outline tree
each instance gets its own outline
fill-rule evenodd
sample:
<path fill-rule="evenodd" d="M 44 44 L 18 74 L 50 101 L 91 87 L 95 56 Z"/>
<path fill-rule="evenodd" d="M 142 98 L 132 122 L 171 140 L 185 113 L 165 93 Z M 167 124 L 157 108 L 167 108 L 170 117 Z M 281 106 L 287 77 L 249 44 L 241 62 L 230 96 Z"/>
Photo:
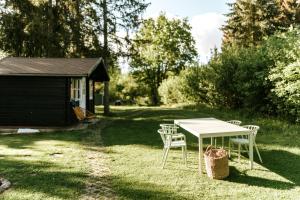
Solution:
<path fill-rule="evenodd" d="M 51 0 L 46 1 L 42 0 L 24 0 L 22 1 L 10 0 L 0 2 L 0 43 L 3 50 L 13 56 L 46 57 L 98 57 L 101 53 L 100 43 L 95 31 L 94 26 L 98 20 L 93 15 L 93 10 L 95 9 L 90 1 L 76 0 L 55 1 Z M 82 13 L 86 14 L 84 17 Z"/>
<path fill-rule="evenodd" d="M 240 46 L 246 46 L 257 45 L 262 41 L 264 37 L 272 35 L 279 30 L 285 31 L 289 26 L 299 24 L 299 21 L 297 21 L 297 9 L 299 9 L 299 3 L 295 2 L 298 0 L 238 0 L 234 3 L 229 3 L 230 9 L 230 13 L 227 14 L 228 19 L 226 25 L 222 27 L 224 34 L 224 44 L 232 44 L 234 43 Z"/>
<path fill-rule="evenodd" d="M 131 71 L 136 78 L 142 83 L 146 84 L 150 88 L 151 94 L 150 94 L 153 106 L 159 103 L 158 89 L 162 81 L 172 74 L 176 75 L 194 61 L 197 55 L 195 47 L 195 42 L 191 34 L 191 28 L 186 19 L 182 20 L 178 19 L 169 19 L 162 13 L 156 20 L 152 19 L 145 20 L 135 36 L 131 49 L 131 53 L 132 55 L 130 63 Z"/>
<path fill-rule="evenodd" d="M 123 53 L 121 49 L 125 42 L 130 42 L 129 37 L 121 38 L 117 33 L 121 31 L 124 31 L 128 33 L 129 30 L 135 28 L 139 25 L 140 21 L 140 14 L 147 8 L 148 4 L 143 0 L 121 0 L 117 1 L 113 0 L 95 0 L 94 2 L 96 7 L 98 7 L 100 12 L 97 13 L 100 14 L 98 24 L 99 35 L 103 35 L 103 55 L 102 55 L 107 70 L 109 70 L 108 66 L 111 65 L 113 54 L 118 54 Z M 109 82 L 105 82 L 104 89 L 104 114 L 109 114 Z"/>

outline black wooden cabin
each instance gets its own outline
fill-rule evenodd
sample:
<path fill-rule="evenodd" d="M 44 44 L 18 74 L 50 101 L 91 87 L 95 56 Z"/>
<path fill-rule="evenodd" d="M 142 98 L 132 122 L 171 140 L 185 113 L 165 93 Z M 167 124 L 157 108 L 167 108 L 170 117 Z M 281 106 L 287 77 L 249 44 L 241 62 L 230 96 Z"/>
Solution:
<path fill-rule="evenodd" d="M 109 77 L 106 70 L 102 59 L 86 58 L 22 58 L 8 57 L 0 60 L 0 126 L 20 126 L 24 127 L 43 126 L 63 126 L 75 123 L 77 120 L 72 108 L 74 104 L 94 113 L 94 90 L 95 82 L 109 81 Z"/>

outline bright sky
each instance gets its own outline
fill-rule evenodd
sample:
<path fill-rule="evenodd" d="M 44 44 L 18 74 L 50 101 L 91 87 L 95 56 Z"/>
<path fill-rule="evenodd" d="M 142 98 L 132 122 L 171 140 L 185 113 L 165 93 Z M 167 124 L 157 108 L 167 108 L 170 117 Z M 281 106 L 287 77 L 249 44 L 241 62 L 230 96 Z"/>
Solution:
<path fill-rule="evenodd" d="M 218 29 L 225 23 L 226 18 L 224 14 L 228 13 L 229 9 L 226 3 L 230 2 L 230 3 L 236 0 L 147 0 L 152 3 L 147 9 L 145 15 L 146 18 L 151 17 L 157 17 L 161 11 L 165 12 L 168 17 L 177 17 L 181 18 L 188 17 L 189 21 L 192 26 L 192 33 L 196 42 L 196 46 L 200 57 L 200 61 L 204 63 L 208 61 L 210 54 L 210 50 L 215 47 L 220 48 L 222 36 L 222 32 Z"/>

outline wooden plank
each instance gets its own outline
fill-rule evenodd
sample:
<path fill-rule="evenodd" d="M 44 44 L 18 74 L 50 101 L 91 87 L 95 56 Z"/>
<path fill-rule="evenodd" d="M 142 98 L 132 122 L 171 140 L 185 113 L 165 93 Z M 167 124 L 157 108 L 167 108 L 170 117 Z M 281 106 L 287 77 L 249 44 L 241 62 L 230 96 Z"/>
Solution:
<path fill-rule="evenodd" d="M 67 95 L 66 93 L 67 87 L 66 83 L 67 79 L 63 77 L 13 77 L 0 77 L 0 92 L 1 96 L 0 101 L 0 125 L 10 126 L 8 125 L 37 126 L 57 126 L 66 124 L 66 103 Z"/>

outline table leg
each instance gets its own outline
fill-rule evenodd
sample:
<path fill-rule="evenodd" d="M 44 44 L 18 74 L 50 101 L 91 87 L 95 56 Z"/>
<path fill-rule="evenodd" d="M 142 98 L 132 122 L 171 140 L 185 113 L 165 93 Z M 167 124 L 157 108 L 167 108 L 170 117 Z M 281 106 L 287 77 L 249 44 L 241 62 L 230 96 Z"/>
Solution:
<path fill-rule="evenodd" d="M 253 135 L 251 132 L 249 135 L 249 153 L 250 165 L 250 169 L 253 169 Z"/>
<path fill-rule="evenodd" d="M 202 175 L 202 167 L 203 153 L 203 139 L 202 139 L 200 134 L 198 138 L 199 142 L 199 174 Z"/>

